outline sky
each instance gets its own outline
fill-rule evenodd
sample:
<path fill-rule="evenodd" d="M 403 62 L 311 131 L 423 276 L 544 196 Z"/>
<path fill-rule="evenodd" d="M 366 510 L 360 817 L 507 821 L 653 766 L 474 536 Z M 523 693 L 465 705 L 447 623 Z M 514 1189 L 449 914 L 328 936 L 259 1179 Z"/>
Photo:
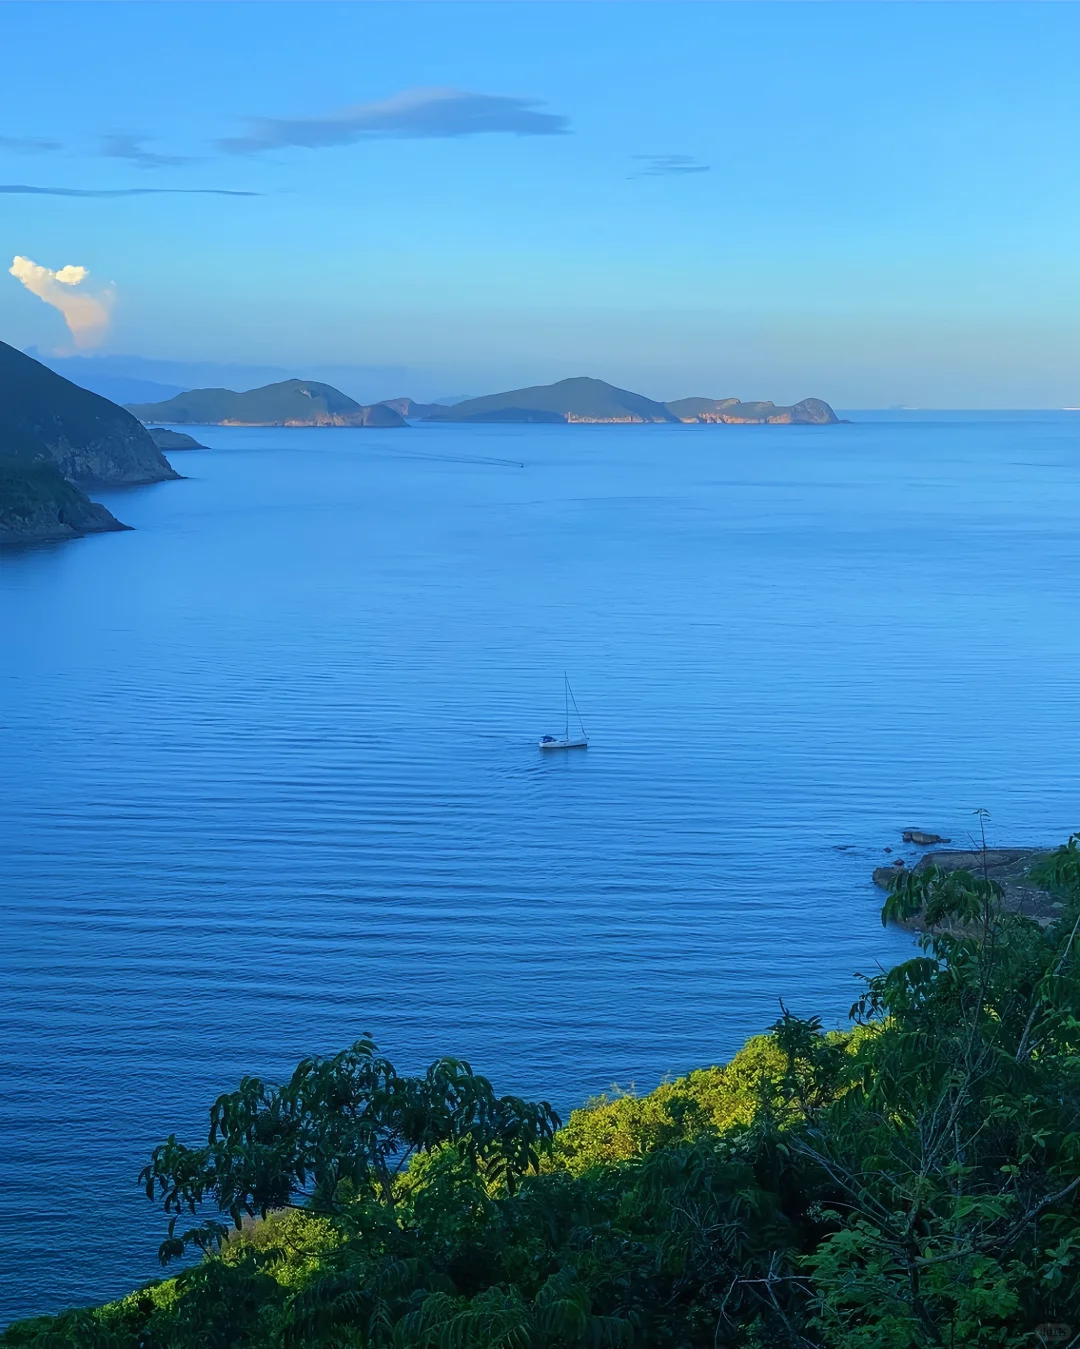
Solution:
<path fill-rule="evenodd" d="M 0 5 L 0 338 L 23 349 L 155 360 L 311 370 L 353 368 L 366 396 L 473 394 L 587 373 L 656 397 L 824 398 L 839 407 L 1055 407 L 1080 405 L 1080 79 L 1080 6 L 1052 3 L 454 3 L 103 3 Z"/>

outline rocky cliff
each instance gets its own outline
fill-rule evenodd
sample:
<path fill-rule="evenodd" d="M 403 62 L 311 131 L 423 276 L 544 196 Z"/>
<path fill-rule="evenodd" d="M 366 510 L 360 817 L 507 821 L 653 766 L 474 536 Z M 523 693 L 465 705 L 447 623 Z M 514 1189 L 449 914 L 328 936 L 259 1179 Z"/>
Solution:
<path fill-rule="evenodd" d="M 35 455 L 53 464 L 64 478 L 84 484 L 112 485 L 149 483 L 178 477 L 137 419 L 117 405 L 68 381 L 11 346 L 0 342 L 0 436 L 36 444 Z"/>
<path fill-rule="evenodd" d="M 55 466 L 43 460 L 28 459 L 18 454 L 4 454 L 0 449 L 0 544 L 21 543 L 68 539 L 89 533 L 126 529 L 105 507 L 92 501 L 77 487 L 65 479 Z"/>

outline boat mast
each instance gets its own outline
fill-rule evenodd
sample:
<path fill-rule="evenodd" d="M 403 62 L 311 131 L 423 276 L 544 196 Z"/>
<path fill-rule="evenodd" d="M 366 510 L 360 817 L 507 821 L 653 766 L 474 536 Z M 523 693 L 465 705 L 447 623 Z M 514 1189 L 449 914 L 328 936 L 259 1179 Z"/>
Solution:
<path fill-rule="evenodd" d="M 569 718 L 568 714 L 569 700 L 569 691 L 568 676 L 566 671 L 564 671 L 564 700 L 565 726 L 564 739 L 569 741 Z"/>

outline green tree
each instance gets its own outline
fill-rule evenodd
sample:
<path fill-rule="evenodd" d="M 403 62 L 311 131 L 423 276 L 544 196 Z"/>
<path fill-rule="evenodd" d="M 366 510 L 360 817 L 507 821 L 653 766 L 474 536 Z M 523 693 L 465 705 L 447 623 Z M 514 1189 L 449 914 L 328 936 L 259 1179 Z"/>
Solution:
<path fill-rule="evenodd" d="M 170 1217 L 168 1236 L 159 1253 L 163 1264 L 180 1255 L 190 1243 L 204 1250 L 219 1246 L 229 1227 L 218 1215 L 177 1235 L 177 1220 L 184 1214 L 197 1215 L 206 1199 L 238 1229 L 245 1217 L 258 1217 L 298 1203 L 320 1212 L 340 1212 L 368 1198 L 393 1209 L 396 1182 L 414 1156 L 452 1144 L 467 1165 L 512 1190 L 519 1176 L 536 1168 L 560 1121 L 549 1105 L 495 1094 L 492 1084 L 464 1061 L 440 1058 L 421 1076 L 402 1075 L 366 1037 L 332 1058 L 310 1058 L 300 1063 L 288 1083 L 272 1089 L 255 1077 L 244 1078 L 237 1091 L 221 1096 L 211 1108 L 208 1144 L 193 1149 L 172 1136 L 155 1150 L 140 1179 L 149 1198 L 159 1198 Z"/>

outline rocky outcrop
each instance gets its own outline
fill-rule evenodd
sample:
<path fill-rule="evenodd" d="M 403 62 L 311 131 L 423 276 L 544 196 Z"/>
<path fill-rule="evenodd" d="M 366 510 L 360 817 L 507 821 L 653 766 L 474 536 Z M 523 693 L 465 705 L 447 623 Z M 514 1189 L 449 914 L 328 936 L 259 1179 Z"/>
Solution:
<path fill-rule="evenodd" d="M 27 444 L 35 445 L 34 455 L 52 463 L 63 477 L 76 482 L 93 485 L 129 485 L 156 482 L 178 477 L 139 420 L 115 404 L 74 384 L 9 345 L 0 342 L 0 449 L 8 439 L 20 441 L 20 453 Z"/>
<path fill-rule="evenodd" d="M 157 447 L 163 451 L 183 451 L 204 449 L 208 448 L 188 435 L 165 428 L 157 427 L 149 427 L 148 432 Z"/>
<path fill-rule="evenodd" d="M 104 506 L 93 502 L 77 487 L 65 479 L 55 466 L 43 460 L 30 460 L 19 455 L 0 454 L 0 544 L 8 545 L 69 539 L 90 533 L 127 529 Z"/>
<path fill-rule="evenodd" d="M 1050 856 L 1050 850 L 1030 848 L 975 850 L 941 850 L 926 854 L 910 869 L 899 859 L 891 865 L 877 868 L 873 873 L 874 883 L 884 889 L 889 889 L 897 875 L 902 875 L 909 871 L 919 874 L 933 866 L 946 872 L 963 871 L 995 881 L 1002 887 L 1002 905 L 1006 910 L 1022 914 L 1046 926 L 1060 914 L 1061 904 L 1059 899 L 1032 879 L 1031 870 L 1037 863 Z M 917 918 L 904 926 L 916 931 L 922 929 L 922 922 Z"/>

